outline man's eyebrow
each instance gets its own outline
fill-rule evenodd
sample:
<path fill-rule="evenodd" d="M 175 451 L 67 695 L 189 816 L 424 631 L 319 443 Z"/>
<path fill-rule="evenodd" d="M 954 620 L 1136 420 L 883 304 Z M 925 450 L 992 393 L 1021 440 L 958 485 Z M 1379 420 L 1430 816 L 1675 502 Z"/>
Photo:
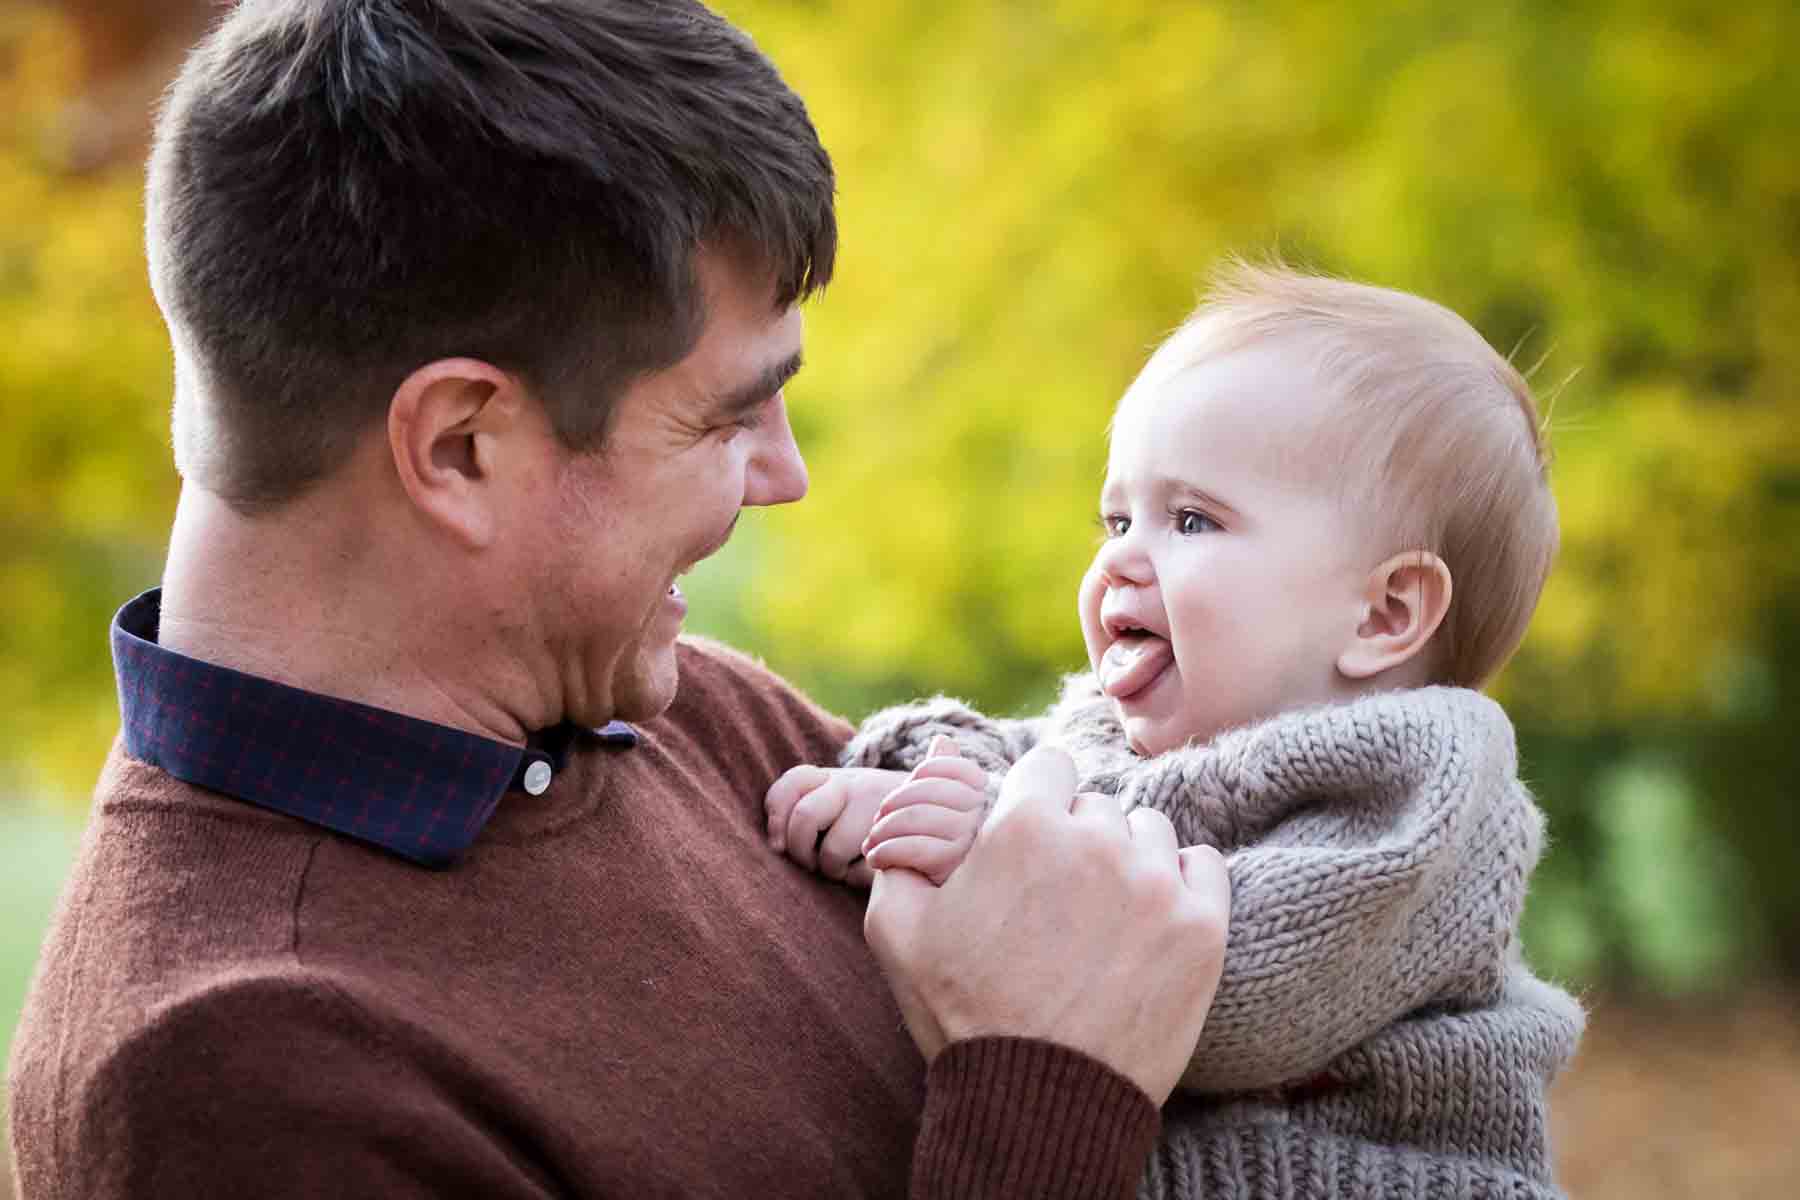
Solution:
<path fill-rule="evenodd" d="M 714 402 L 715 418 L 728 420 L 757 407 L 768 400 L 785 386 L 803 367 L 803 354 L 797 351 L 790 357 L 769 367 L 752 379 L 719 395 Z"/>

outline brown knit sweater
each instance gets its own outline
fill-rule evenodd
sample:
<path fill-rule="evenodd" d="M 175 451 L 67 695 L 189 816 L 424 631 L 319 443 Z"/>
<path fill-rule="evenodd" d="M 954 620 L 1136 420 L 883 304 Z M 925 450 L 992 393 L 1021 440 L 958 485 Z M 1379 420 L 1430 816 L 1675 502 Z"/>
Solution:
<path fill-rule="evenodd" d="M 15 1171 L 24 1200 L 190 1197 L 895 1196 L 915 1196 L 1129 1195 L 1155 1136 L 1158 1116 L 1143 1093 L 1090 1059 L 1041 1042 L 989 1038 L 953 1045 L 926 1074 L 861 938 L 861 898 L 789 868 L 760 839 L 761 796 L 786 766 L 831 758 L 849 731 L 741 655 L 689 644 L 682 647 L 680 697 L 633 751 L 580 745 L 545 796 L 511 793 L 460 865 L 432 872 L 310 825 L 187 785 L 116 750 L 102 777 L 81 852 L 54 919 L 16 1040 L 10 1076 Z"/>

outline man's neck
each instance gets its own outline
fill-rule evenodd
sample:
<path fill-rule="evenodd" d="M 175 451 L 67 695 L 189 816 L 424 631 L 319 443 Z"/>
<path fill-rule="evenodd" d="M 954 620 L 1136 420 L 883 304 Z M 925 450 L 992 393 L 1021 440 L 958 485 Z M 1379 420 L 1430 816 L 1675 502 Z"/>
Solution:
<path fill-rule="evenodd" d="M 301 497 L 278 512 L 247 518 L 207 492 L 188 484 L 181 493 L 164 576 L 159 643 L 178 653 L 314 692 L 349 699 L 519 745 L 530 728 L 552 721 L 520 719 L 527 706 L 507 703 L 505 684 L 525 696 L 536 692 L 517 661 L 483 664 L 484 648 L 445 624 L 445 609 L 417 574 L 377 552 L 375 524 L 366 511 L 353 520 L 342 520 L 330 497 Z"/>

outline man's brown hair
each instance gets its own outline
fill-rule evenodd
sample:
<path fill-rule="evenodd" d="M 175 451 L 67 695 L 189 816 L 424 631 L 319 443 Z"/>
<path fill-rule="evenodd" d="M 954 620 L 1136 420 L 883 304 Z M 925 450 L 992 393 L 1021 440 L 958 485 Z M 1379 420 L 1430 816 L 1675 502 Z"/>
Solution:
<path fill-rule="evenodd" d="M 410 371 L 434 359 L 467 355 L 516 373 L 543 399 L 559 437 L 575 449 L 598 446 L 613 402 L 633 379 L 683 358 L 705 324 L 693 260 L 701 245 L 720 244 L 768 275 L 779 307 L 827 283 L 836 257 L 833 169 L 801 101 L 745 35 L 693 0 L 243 0 L 191 54 L 159 117 L 146 194 L 151 279 L 177 349 L 176 460 L 185 477 L 247 512 L 280 504 L 338 468 Z"/>

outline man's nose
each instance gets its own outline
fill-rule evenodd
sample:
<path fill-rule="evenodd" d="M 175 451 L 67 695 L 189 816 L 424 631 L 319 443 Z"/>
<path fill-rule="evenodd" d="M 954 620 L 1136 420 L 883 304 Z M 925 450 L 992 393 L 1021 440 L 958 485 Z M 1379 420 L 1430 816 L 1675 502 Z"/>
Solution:
<path fill-rule="evenodd" d="M 784 398 L 777 397 L 766 420 L 754 432 L 757 442 L 747 471 L 744 503 L 748 506 L 765 506 L 794 502 L 804 497 L 808 488 L 807 470 L 789 422 Z"/>

